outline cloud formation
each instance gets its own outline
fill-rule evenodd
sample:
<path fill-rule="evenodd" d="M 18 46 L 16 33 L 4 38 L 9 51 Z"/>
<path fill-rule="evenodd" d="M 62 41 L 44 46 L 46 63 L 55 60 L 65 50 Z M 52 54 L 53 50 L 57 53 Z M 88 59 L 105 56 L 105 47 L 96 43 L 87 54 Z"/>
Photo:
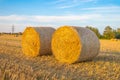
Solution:
<path fill-rule="evenodd" d="M 36 15 L 32 16 L 20 15 L 12 15 L 4 16 L 0 16 L 0 26 L 2 26 L 4 27 L 4 30 L 3 29 L 2 27 L 0 27 L 0 31 L 4 31 L 5 31 L 5 28 L 8 28 L 14 24 L 15 26 L 19 27 L 19 31 L 23 31 L 26 26 L 51 26 L 56 28 L 57 27 L 64 25 L 72 25 L 85 26 L 90 25 L 96 27 L 97 27 L 101 30 L 104 29 L 100 27 L 104 27 L 108 25 L 113 25 L 117 27 L 118 27 L 120 20 L 120 15 L 118 14 L 114 15 L 110 14 L 105 15 L 101 14 L 81 14 L 79 15 L 71 15 L 55 16 L 46 16 Z M 10 31 L 7 29 L 6 29 L 6 30 Z"/>
<path fill-rule="evenodd" d="M 59 22 L 70 21 L 75 21 L 88 20 L 92 19 L 94 18 L 92 17 L 97 18 L 101 16 L 98 14 L 88 14 L 84 15 L 74 15 L 60 16 L 38 16 L 40 15 L 36 16 L 37 15 L 33 16 L 29 16 L 17 15 L 1 16 L 0 17 L 0 21 L 10 22 L 8 21 L 12 22 L 11 21 L 17 22 L 18 21 L 24 21 L 22 22 L 26 21 L 37 22 L 54 22 L 61 21 Z"/>
<path fill-rule="evenodd" d="M 55 5 L 56 3 L 57 8 L 62 9 L 70 8 L 78 6 L 82 4 L 84 4 L 90 2 L 94 3 L 98 1 L 96 0 L 57 0 L 51 3 Z"/>
<path fill-rule="evenodd" d="M 45 16 L 37 15 L 33 16 L 19 15 L 14 15 L 4 16 L 0 16 L 0 27 L 1 25 L 0 30 L 0 32 L 5 32 L 3 31 L 9 32 L 12 25 L 15 25 L 16 26 L 18 30 L 16 31 L 20 32 L 18 31 L 23 31 L 26 26 L 51 26 L 56 28 L 57 27 L 64 25 L 77 25 L 81 24 L 82 25 L 81 23 L 84 23 L 91 20 L 94 20 L 94 18 L 98 18 L 102 15 L 96 14 L 85 14 L 83 15 L 68 15 L 64 16 L 66 15 L 62 16 Z"/>
<path fill-rule="evenodd" d="M 83 8 L 83 10 L 105 10 L 116 9 L 120 9 L 120 7 L 118 6 L 104 6 L 100 7 L 93 7 L 87 8 Z"/>
<path fill-rule="evenodd" d="M 71 13 L 73 14 L 57 15 L 53 16 L 41 15 L 12 15 L 0 16 L 0 32 L 7 30 L 9 31 L 10 30 L 9 27 L 10 27 L 14 24 L 15 26 L 19 27 L 19 31 L 23 31 L 23 29 L 27 26 L 52 26 L 56 28 L 56 26 L 59 27 L 57 26 L 66 25 L 72 25 L 85 26 L 89 25 L 97 27 L 99 30 L 103 31 L 104 27 L 108 25 L 110 25 L 114 27 L 119 27 L 120 19 L 120 6 L 100 6 L 96 7 L 92 7 L 80 8 L 80 11 L 84 13 L 77 14 Z M 80 0 L 84 2 L 94 1 L 95 0 Z M 55 4 L 62 2 L 67 1 L 65 0 L 60 0 Z M 77 0 L 71 0 L 74 1 L 76 3 L 79 1 Z M 71 7 L 73 6 L 75 5 L 71 5 Z M 63 8 L 65 8 L 64 5 Z M 7 28 L 9 29 L 4 29 Z M 68 7 L 70 7 L 69 5 Z"/>

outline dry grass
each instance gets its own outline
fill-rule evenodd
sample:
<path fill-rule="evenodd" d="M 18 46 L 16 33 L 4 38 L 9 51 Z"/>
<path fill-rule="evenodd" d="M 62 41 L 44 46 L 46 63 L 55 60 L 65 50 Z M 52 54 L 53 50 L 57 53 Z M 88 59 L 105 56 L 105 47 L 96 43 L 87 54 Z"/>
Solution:
<path fill-rule="evenodd" d="M 106 52 L 120 52 L 120 40 L 100 40 L 101 42 L 101 51 Z"/>
<path fill-rule="evenodd" d="M 25 57 L 21 50 L 21 44 L 20 46 L 21 37 L 22 36 L 18 37 L 9 36 L 5 35 L 6 36 L 0 36 L 0 80 L 120 80 L 120 41 L 102 40 L 100 40 L 101 44 L 101 49 L 99 55 L 92 61 L 79 63 L 70 65 L 59 63 L 59 62 L 55 60 L 53 56 L 44 56 L 32 58 L 29 58 Z"/>

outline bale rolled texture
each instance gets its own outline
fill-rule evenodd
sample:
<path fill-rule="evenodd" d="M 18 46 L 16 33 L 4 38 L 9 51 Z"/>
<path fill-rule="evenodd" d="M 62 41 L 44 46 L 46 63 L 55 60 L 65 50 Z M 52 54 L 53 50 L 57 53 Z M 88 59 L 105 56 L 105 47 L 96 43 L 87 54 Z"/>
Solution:
<path fill-rule="evenodd" d="M 55 58 L 61 62 L 68 63 L 70 64 L 71 63 L 79 62 L 84 61 L 91 60 L 98 55 L 100 47 L 100 45 L 99 40 L 95 34 L 95 33 L 90 30 L 86 28 L 79 27 L 69 26 L 63 26 L 59 28 L 58 28 L 54 33 L 52 37 L 52 50 L 55 57 Z"/>
<path fill-rule="evenodd" d="M 51 48 L 51 41 L 52 35 L 55 30 L 56 29 L 54 29 L 50 27 L 27 27 L 23 33 L 22 40 L 22 50 L 25 55 L 31 57 L 35 57 L 39 55 L 43 55 L 50 54 L 52 53 Z"/>

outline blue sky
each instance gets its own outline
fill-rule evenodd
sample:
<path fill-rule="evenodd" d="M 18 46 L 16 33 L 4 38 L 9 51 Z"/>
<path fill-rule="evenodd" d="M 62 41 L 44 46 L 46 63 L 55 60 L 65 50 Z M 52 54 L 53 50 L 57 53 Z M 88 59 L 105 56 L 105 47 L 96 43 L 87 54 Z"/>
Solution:
<path fill-rule="evenodd" d="M 14 25 L 15 27 L 15 31 L 18 32 L 19 32 L 24 30 L 26 26 L 49 26 L 57 28 L 58 27 L 64 25 L 68 25 L 79 26 L 84 27 L 88 25 L 88 26 L 92 26 L 98 28 L 101 33 L 103 32 L 104 28 L 108 25 L 110 25 L 112 28 L 117 29 L 119 26 L 120 28 L 120 0 L 0 0 L 0 32 L 11 32 L 11 26 Z"/>

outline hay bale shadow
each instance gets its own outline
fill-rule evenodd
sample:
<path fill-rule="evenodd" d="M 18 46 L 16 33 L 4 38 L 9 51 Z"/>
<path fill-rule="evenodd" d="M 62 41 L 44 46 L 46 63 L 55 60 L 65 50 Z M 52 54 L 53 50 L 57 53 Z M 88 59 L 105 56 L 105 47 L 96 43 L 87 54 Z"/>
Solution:
<path fill-rule="evenodd" d="M 120 63 L 120 53 L 118 52 L 103 52 L 105 53 L 100 53 L 94 60 L 94 61 L 98 61 L 111 62 Z"/>

